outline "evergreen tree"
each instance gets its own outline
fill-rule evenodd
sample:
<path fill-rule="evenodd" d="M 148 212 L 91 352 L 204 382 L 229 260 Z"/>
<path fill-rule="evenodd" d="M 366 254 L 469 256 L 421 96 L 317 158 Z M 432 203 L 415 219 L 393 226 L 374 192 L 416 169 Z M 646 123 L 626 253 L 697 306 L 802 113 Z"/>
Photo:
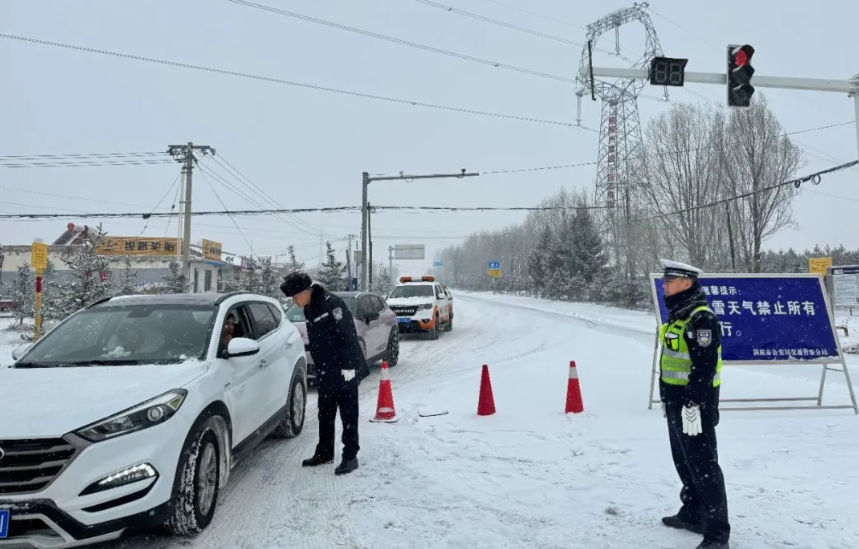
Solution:
<path fill-rule="evenodd" d="M 280 289 L 280 280 L 278 274 L 273 265 L 271 258 L 266 258 L 261 261 L 260 276 L 262 295 L 278 299 L 283 295 Z"/>
<path fill-rule="evenodd" d="M 341 262 L 336 260 L 336 253 L 329 240 L 326 244 L 326 258 L 324 262 L 321 266 L 317 275 L 318 281 L 330 291 L 342 291 L 347 288 L 346 273 L 346 266 Z"/>
<path fill-rule="evenodd" d="M 550 228 L 547 224 L 542 230 L 538 241 L 535 248 L 529 256 L 529 275 L 532 287 L 538 296 L 543 296 L 546 287 L 548 274 L 548 256 L 552 239 L 552 233 Z"/>
<path fill-rule="evenodd" d="M 109 263 L 105 257 L 98 254 L 98 250 L 102 245 L 106 236 L 100 226 L 90 233 L 77 252 L 62 259 L 73 278 L 69 282 L 61 285 L 62 291 L 57 297 L 57 314 L 61 314 L 65 317 L 84 307 L 99 300 L 113 295 L 111 269 Z"/>
<path fill-rule="evenodd" d="M 172 294 L 187 293 L 189 289 L 189 284 L 181 264 L 175 260 L 171 260 L 169 267 L 169 274 L 163 278 L 163 293 Z"/>
<path fill-rule="evenodd" d="M 58 279 L 53 262 L 48 262 L 47 267 L 43 270 L 42 277 L 42 315 L 44 320 L 62 320 L 67 315 L 63 306 L 63 297 L 65 293 L 64 283 Z"/>
<path fill-rule="evenodd" d="M 379 273 L 375 278 L 371 287 L 371 291 L 375 292 L 381 295 L 387 295 L 393 287 L 392 279 L 387 268 L 381 266 Z"/>
<path fill-rule="evenodd" d="M 298 271 L 305 271 L 305 262 L 299 262 L 296 257 L 294 245 L 289 245 L 287 250 L 289 258 L 289 262 L 286 267 L 287 274 Z"/>
<path fill-rule="evenodd" d="M 115 294 L 123 296 L 136 294 L 138 291 L 138 284 L 137 279 L 138 273 L 132 269 L 132 265 L 130 257 L 126 256 L 124 262 L 124 268 L 120 273 L 116 283 Z"/>
<path fill-rule="evenodd" d="M 240 286 L 240 291 L 265 295 L 265 289 L 262 282 L 260 261 L 252 257 L 249 257 L 244 259 L 246 269 L 241 275 L 239 284 Z"/>
<path fill-rule="evenodd" d="M 573 242 L 573 253 L 576 259 L 577 270 L 576 278 L 580 280 L 581 287 L 578 298 L 600 301 L 602 284 L 601 278 L 604 273 L 607 260 L 603 245 L 603 241 L 596 224 L 590 211 L 585 203 L 581 203 L 582 208 L 577 210 L 574 221 L 575 233 L 575 238 Z"/>
<path fill-rule="evenodd" d="M 12 287 L 13 300 L 19 305 L 15 311 L 15 317 L 19 324 L 22 324 L 24 319 L 31 318 L 34 314 L 35 298 L 35 279 L 34 274 L 30 269 L 29 263 L 25 263 L 18 268 Z"/>

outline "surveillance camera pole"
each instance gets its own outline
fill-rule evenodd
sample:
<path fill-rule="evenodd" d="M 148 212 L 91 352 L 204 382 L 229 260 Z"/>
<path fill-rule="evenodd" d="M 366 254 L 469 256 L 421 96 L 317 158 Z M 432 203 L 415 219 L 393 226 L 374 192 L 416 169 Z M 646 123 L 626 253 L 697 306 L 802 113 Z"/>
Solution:
<path fill-rule="evenodd" d="M 431 179 L 441 179 L 471 177 L 475 177 L 481 175 L 478 173 L 469 173 L 463 168 L 460 173 L 447 174 L 408 175 L 401 173 L 396 176 L 372 176 L 367 172 L 363 172 L 362 189 L 362 213 L 361 236 L 362 241 L 361 252 L 361 291 L 369 291 L 368 281 L 368 233 L 367 226 L 369 213 L 368 212 L 368 187 L 371 182 L 379 181 Z"/>

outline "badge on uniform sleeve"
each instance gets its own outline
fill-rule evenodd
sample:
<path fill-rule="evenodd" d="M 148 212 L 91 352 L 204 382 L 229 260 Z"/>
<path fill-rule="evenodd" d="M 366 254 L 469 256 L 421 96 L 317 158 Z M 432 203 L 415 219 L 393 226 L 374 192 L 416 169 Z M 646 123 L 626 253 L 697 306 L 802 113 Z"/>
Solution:
<path fill-rule="evenodd" d="M 696 331 L 696 340 L 699 345 L 703 347 L 707 347 L 712 341 L 712 331 L 708 329 L 700 329 Z"/>
<path fill-rule="evenodd" d="M 336 320 L 342 320 L 343 316 L 343 314 L 342 309 L 338 307 L 339 308 L 334 308 L 332 312 Z"/>

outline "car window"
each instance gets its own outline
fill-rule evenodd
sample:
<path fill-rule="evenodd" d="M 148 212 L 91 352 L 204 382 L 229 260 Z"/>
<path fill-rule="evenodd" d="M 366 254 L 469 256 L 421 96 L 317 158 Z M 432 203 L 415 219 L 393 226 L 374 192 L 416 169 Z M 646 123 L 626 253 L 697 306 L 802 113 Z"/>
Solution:
<path fill-rule="evenodd" d="M 435 287 L 436 293 L 436 297 L 439 299 L 444 299 L 445 297 L 442 289 L 441 286 L 436 285 Z"/>
<path fill-rule="evenodd" d="M 407 285 L 396 286 L 391 292 L 388 298 L 401 298 L 424 297 L 433 297 L 433 286 L 426 284 L 405 284 Z"/>
<path fill-rule="evenodd" d="M 208 306 L 194 307 L 174 305 L 154 305 L 141 304 L 98 307 L 78 312 L 43 337 L 23 358 L 23 363 L 42 367 L 65 366 L 76 363 L 91 366 L 93 361 L 98 361 L 98 366 L 108 366 L 113 362 L 124 365 L 177 363 L 192 358 L 200 358 L 205 355 L 217 308 Z"/>
<path fill-rule="evenodd" d="M 256 326 L 256 340 L 261 339 L 273 331 L 277 328 L 277 321 L 266 303 L 255 302 L 248 305 L 250 311 Z"/>
<path fill-rule="evenodd" d="M 294 303 L 287 308 L 285 313 L 287 318 L 290 322 L 307 322 L 303 310 L 303 308 Z"/>
<path fill-rule="evenodd" d="M 375 311 L 379 313 L 383 312 L 385 308 L 385 304 L 380 297 L 374 295 L 370 297 L 373 306 Z"/>
<path fill-rule="evenodd" d="M 279 327 L 281 323 L 283 314 L 283 309 L 280 307 L 271 304 L 267 304 L 267 306 L 272 314 L 272 315 L 275 320 L 275 327 Z"/>

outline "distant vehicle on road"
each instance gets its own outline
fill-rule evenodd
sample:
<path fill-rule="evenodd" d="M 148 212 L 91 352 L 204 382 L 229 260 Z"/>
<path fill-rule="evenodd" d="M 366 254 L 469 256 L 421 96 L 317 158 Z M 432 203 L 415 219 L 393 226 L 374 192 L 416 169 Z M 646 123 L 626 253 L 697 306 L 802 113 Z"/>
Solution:
<path fill-rule="evenodd" d="M 286 320 L 279 302 L 265 296 L 238 292 L 230 294 L 137 295 L 104 299 L 66 318 L 36 343 L 22 345 L 13 351 L 14 366 L 0 369 L 3 419 L 0 423 L 0 546 L 58 549 L 111 541 L 131 530 L 161 525 L 177 535 L 197 534 L 211 523 L 221 493 L 235 464 L 266 437 L 291 438 L 303 431 L 306 397 L 305 359 L 298 330 Z"/>
<path fill-rule="evenodd" d="M 434 277 L 428 275 L 421 277 L 410 277 L 404 276 L 399 279 L 400 283 L 392 289 L 386 300 L 390 308 L 396 313 L 399 331 L 403 333 L 416 333 L 429 334 L 431 339 L 438 339 L 440 329 L 443 325 L 446 332 L 452 331 L 453 325 L 453 298 L 446 288 L 436 282 Z"/>
<path fill-rule="evenodd" d="M 385 359 L 389 366 L 396 366 L 399 356 L 399 333 L 396 316 L 380 295 L 370 292 L 331 292 L 344 300 L 353 317 L 361 347 L 368 365 Z M 286 309 L 286 318 L 297 327 L 304 341 L 308 366 L 308 380 L 315 383 L 316 373 L 312 357 L 309 350 L 305 316 L 301 307 L 294 304 Z"/>

